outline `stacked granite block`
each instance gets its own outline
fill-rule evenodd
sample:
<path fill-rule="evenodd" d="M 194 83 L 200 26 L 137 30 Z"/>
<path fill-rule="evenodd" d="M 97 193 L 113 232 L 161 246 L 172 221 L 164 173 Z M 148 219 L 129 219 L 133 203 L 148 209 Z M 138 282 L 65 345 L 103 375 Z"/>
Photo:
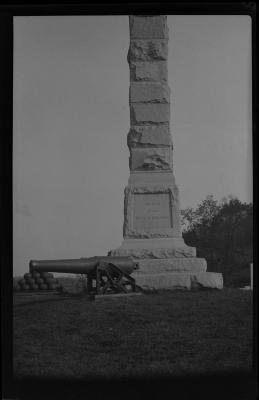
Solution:
<path fill-rule="evenodd" d="M 166 16 L 155 16 L 151 17 L 135 16 L 129 16 L 130 32 L 130 45 L 128 55 L 128 59 L 130 70 L 130 91 L 129 95 L 131 128 L 128 134 L 128 145 L 130 152 L 130 171 L 172 170 L 172 144 L 170 132 L 170 89 L 167 83 L 167 75 L 168 31 L 166 21 Z"/>

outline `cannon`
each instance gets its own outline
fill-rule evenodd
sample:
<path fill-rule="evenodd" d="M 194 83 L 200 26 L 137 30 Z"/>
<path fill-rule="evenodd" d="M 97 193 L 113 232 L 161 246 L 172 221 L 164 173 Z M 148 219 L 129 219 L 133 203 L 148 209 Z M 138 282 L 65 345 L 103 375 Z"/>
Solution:
<path fill-rule="evenodd" d="M 92 294 L 126 293 L 130 291 L 135 292 L 138 288 L 134 279 L 129 275 L 135 270 L 139 268 L 138 263 L 131 257 L 94 256 L 96 257 L 75 259 L 57 260 L 31 260 L 29 264 L 30 273 L 36 271 L 40 273 L 49 272 L 83 274 L 87 277 L 87 293 Z"/>

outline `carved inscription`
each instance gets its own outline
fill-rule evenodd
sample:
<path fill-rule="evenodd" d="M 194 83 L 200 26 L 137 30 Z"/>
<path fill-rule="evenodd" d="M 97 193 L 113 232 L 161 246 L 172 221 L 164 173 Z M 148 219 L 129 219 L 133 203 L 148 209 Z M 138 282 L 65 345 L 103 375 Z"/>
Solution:
<path fill-rule="evenodd" d="M 171 214 L 170 207 L 170 199 L 168 193 L 159 193 L 153 194 L 148 193 L 146 194 L 134 194 L 133 224 L 133 229 L 139 231 L 144 231 L 148 232 L 163 228 L 172 228 Z"/>

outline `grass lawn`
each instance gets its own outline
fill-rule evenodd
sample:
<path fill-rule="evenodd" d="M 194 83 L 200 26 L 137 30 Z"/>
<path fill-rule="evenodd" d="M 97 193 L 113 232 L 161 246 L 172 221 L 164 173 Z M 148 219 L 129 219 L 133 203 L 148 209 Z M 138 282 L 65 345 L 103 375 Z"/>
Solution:
<path fill-rule="evenodd" d="M 38 378 L 109 378 L 155 376 L 184 376 L 199 373 L 230 372 L 250 369 L 252 362 L 252 292 L 235 289 L 225 289 L 221 291 L 212 290 L 190 291 L 164 291 L 132 297 L 111 298 L 93 302 L 88 301 L 84 296 L 72 295 L 65 297 L 53 295 L 46 298 L 42 295 L 25 296 L 18 294 L 14 296 L 14 373 L 17 378 L 33 377 Z"/>

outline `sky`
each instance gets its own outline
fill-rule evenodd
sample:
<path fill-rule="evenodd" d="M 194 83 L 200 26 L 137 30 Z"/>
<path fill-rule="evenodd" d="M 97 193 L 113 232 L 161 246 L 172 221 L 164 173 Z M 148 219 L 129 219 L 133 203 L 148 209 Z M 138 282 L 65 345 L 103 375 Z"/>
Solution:
<path fill-rule="evenodd" d="M 119 247 L 122 241 L 124 189 L 129 177 L 129 151 L 127 145 L 127 136 L 130 126 L 129 101 L 129 69 L 127 61 L 129 42 L 128 16 L 31 16 L 14 18 L 14 47 L 13 192 L 13 241 L 14 275 L 21 275 L 28 271 L 29 259 L 55 259 L 89 257 L 96 255 L 106 255 L 109 250 Z M 212 193 L 217 200 L 232 194 L 245 202 L 252 202 L 252 101 L 251 18 L 244 15 L 176 15 L 168 17 L 169 36 L 168 83 L 171 89 L 171 131 L 174 148 L 173 158 L 175 179 L 179 188 L 181 208 L 194 207 L 208 195 Z"/>

